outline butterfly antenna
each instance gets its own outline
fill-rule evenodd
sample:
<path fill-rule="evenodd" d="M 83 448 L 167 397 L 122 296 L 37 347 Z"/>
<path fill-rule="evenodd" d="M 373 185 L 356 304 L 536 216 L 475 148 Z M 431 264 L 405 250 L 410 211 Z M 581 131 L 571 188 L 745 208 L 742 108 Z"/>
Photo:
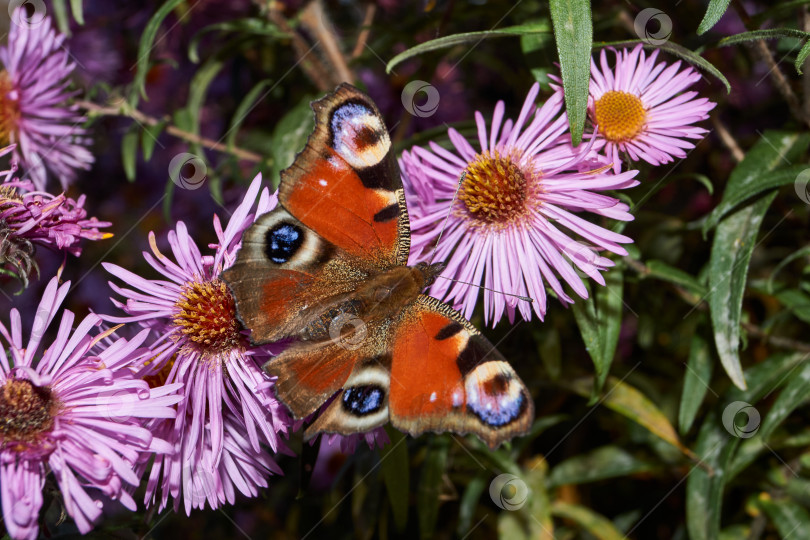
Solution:
<path fill-rule="evenodd" d="M 452 278 L 440 274 L 435 277 L 449 280 L 458 283 L 469 285 L 480 289 L 507 296 L 511 296 L 530 303 L 533 303 L 534 300 L 530 297 L 520 295 L 501 291 L 489 288 L 482 285 L 463 281 Z"/>
<path fill-rule="evenodd" d="M 438 236 L 432 253 L 430 257 L 430 263 L 432 264 L 434 260 L 436 252 L 439 246 L 440 241 L 445 229 L 450 216 L 452 212 L 453 207 L 457 198 L 458 193 L 466 175 L 466 171 L 462 172 L 462 173 L 450 204 L 448 213 L 445 218 L 442 225 L 439 236 Z"/>

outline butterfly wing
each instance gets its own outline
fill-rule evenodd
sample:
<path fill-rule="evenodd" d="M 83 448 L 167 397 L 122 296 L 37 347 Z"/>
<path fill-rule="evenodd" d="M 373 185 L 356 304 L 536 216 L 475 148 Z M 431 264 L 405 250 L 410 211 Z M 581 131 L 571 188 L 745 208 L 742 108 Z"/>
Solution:
<path fill-rule="evenodd" d="M 444 432 L 449 431 L 461 434 L 474 433 L 492 448 L 504 441 L 529 430 L 534 416 L 533 403 L 528 390 L 515 371 L 496 349 L 461 315 L 445 304 L 431 297 L 420 295 L 417 301 L 403 313 L 393 335 L 390 392 L 388 400 L 389 415 L 393 426 L 414 436 L 429 431 Z"/>
<path fill-rule="evenodd" d="M 244 234 L 242 247 L 233 266 L 222 274 L 234 294 L 238 317 L 251 332 L 252 343 L 265 343 L 298 336 L 322 314 L 347 298 L 356 287 L 375 272 L 407 262 L 409 248 L 408 218 L 404 194 L 384 121 L 370 98 L 350 85 L 341 85 L 335 92 L 312 104 L 316 117 L 315 128 L 304 149 L 281 175 L 278 207 L 258 219 Z"/>
<path fill-rule="evenodd" d="M 409 250 L 408 220 L 402 185 L 387 129 L 380 113 L 370 98 L 352 86 L 343 84 L 330 94 L 312 104 L 316 117 L 315 128 L 304 149 L 289 168 L 282 172 L 278 200 L 290 213 L 333 245 L 356 257 L 359 265 L 383 268 L 406 263 Z"/>

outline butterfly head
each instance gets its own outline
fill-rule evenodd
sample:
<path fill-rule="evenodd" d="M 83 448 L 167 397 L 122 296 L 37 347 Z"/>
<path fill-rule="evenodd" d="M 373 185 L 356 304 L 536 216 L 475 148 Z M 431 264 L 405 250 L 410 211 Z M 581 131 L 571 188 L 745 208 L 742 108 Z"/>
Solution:
<path fill-rule="evenodd" d="M 417 269 L 424 275 L 424 284 L 425 288 L 431 286 L 434 282 L 437 276 L 445 269 L 446 265 L 445 263 L 432 263 L 420 262 L 413 267 Z"/>

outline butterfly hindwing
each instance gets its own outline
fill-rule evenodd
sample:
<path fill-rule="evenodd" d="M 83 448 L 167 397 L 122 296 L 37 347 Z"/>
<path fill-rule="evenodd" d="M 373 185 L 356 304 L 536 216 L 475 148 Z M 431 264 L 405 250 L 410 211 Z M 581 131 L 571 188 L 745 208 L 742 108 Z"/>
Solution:
<path fill-rule="evenodd" d="M 428 431 L 464 433 L 474 433 L 491 447 L 529 430 L 534 414 L 532 401 L 528 390 L 514 370 L 490 343 L 460 314 L 436 299 L 420 295 L 417 301 L 403 314 L 392 336 L 392 363 L 388 414 L 394 427 L 415 435 Z"/>

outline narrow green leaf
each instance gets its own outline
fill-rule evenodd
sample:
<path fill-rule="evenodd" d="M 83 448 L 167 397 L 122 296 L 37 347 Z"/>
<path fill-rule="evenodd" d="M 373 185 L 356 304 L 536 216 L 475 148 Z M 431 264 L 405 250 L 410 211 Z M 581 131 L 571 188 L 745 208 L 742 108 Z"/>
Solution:
<path fill-rule="evenodd" d="M 475 476 L 469 482 L 461 497 L 459 508 L 458 524 L 456 530 L 457 537 L 461 538 L 468 534 L 474 524 L 473 519 L 477 507 L 482 495 L 489 485 L 489 476 Z"/>
<path fill-rule="evenodd" d="M 793 185 L 799 174 L 809 167 L 805 165 L 796 165 L 784 168 L 779 168 L 766 174 L 759 173 L 755 175 L 744 177 L 745 183 L 733 184 L 731 179 L 722 200 L 707 217 L 703 226 L 704 230 L 708 230 L 713 227 L 727 214 L 740 204 L 766 191 L 786 185 Z M 804 134 L 803 138 L 810 140 L 810 135 Z"/>
<path fill-rule="evenodd" d="M 645 428 L 653 434 L 677 448 L 688 457 L 693 458 L 694 454 L 680 442 L 679 438 L 674 428 L 668 419 L 655 404 L 637 389 L 613 377 L 609 377 L 605 386 L 605 391 L 601 403 Z M 590 387 L 593 383 L 592 377 L 577 379 L 570 385 L 572 390 L 584 397 L 590 396 Z"/>
<path fill-rule="evenodd" d="M 710 0 L 710 2 L 706 12 L 698 28 L 697 33 L 698 35 L 702 35 L 715 25 L 720 19 L 726 11 L 731 0 Z"/>
<path fill-rule="evenodd" d="M 563 485 L 587 483 L 617 477 L 621 477 L 650 471 L 654 469 L 650 463 L 636 457 L 620 447 L 610 445 L 598 448 L 589 452 L 566 459 L 552 469 L 547 482 L 549 488 L 558 487 Z"/>
<path fill-rule="evenodd" d="M 450 440 L 448 436 L 436 436 L 430 441 L 422 470 L 417 497 L 420 537 L 424 539 L 432 537 L 437 524 L 442 482 L 442 477 L 445 471 L 446 466 Z"/>
<path fill-rule="evenodd" d="M 723 429 L 719 416 L 713 411 L 704 421 L 694 449 L 703 466 L 695 465 L 688 473 L 686 485 L 686 514 L 687 528 L 690 540 L 715 540 L 719 532 L 723 488 L 727 480 L 725 472 L 729 461 L 740 439 L 732 436 Z"/>
<path fill-rule="evenodd" d="M 790 38 L 794 38 L 805 39 L 810 38 L 810 33 L 790 28 L 777 28 L 769 29 L 757 30 L 736 34 L 722 38 L 717 45 L 721 47 L 729 46 L 747 42 L 769 39 Z"/>
<path fill-rule="evenodd" d="M 551 0 L 549 4 L 559 58 L 561 75 L 573 146 L 577 146 L 581 141 L 584 128 L 589 90 L 592 35 L 591 7 L 589 0 Z"/>
<path fill-rule="evenodd" d="M 241 125 L 255 106 L 256 102 L 260 95 L 271 83 L 271 79 L 265 79 L 257 83 L 254 87 L 249 90 L 237 107 L 230 122 L 227 134 L 226 141 L 228 148 L 234 148 L 237 136 Z"/>
<path fill-rule="evenodd" d="M 808 56 L 810 56 L 810 41 L 807 41 L 802 47 L 796 58 L 794 65 L 796 70 L 799 75 L 803 74 L 802 68 Z"/>
<path fill-rule="evenodd" d="M 612 522 L 603 516 L 594 512 L 588 508 L 583 506 L 572 504 L 558 500 L 553 503 L 551 510 L 553 516 L 574 521 L 581 528 L 600 540 L 624 540 L 625 536 L 619 531 L 615 527 Z"/>
<path fill-rule="evenodd" d="M 305 145 L 308 137 L 314 126 L 314 114 L 310 106 L 311 96 L 303 96 L 299 103 L 283 116 L 274 129 L 270 146 L 273 156 L 273 162 L 270 179 L 275 187 L 279 184 L 280 172 L 291 165 L 295 157 Z"/>
<path fill-rule="evenodd" d="M 59 32 L 67 36 L 71 35 L 69 26 L 71 25 L 68 17 L 66 0 L 53 0 L 52 5 L 53 12 Z"/>
<path fill-rule="evenodd" d="M 130 129 L 122 138 L 121 146 L 122 158 L 122 164 L 127 180 L 131 182 L 135 180 L 136 171 L 138 140 L 138 129 Z"/>
<path fill-rule="evenodd" d="M 739 356 L 741 311 L 749 263 L 754 249 L 758 231 L 767 209 L 777 194 L 772 192 L 751 205 L 740 210 L 724 219 L 718 226 L 713 240 L 709 266 L 709 285 L 710 291 L 708 297 L 716 347 L 722 364 L 729 377 L 735 385 L 742 389 L 746 387 Z"/>
<path fill-rule="evenodd" d="M 810 513 L 800 505 L 788 498 L 772 499 L 765 495 L 761 495 L 757 501 L 757 505 L 764 510 L 764 511 L 773 522 L 781 538 L 788 538 L 794 536 L 799 539 L 808 531 L 810 531 Z"/>
<path fill-rule="evenodd" d="M 212 32 L 231 33 L 239 34 L 241 36 L 246 36 L 250 35 L 277 38 L 289 38 L 290 35 L 282 31 L 273 23 L 268 19 L 264 17 L 258 17 L 254 18 L 245 18 L 216 23 L 204 27 L 193 36 L 189 45 L 189 59 L 196 64 L 200 61 L 199 48 L 199 44 L 202 37 Z"/>
<path fill-rule="evenodd" d="M 806 363 L 790 375 L 784 387 L 768 412 L 765 416 L 760 427 L 759 434 L 766 442 L 769 439 L 773 432 L 794 410 L 807 401 L 810 397 L 810 363 Z"/>
<path fill-rule="evenodd" d="M 744 159 L 735 167 L 730 176 L 721 201 L 715 209 L 707 218 L 703 226 L 704 234 L 716 225 L 720 220 L 741 203 L 772 188 L 794 182 L 798 173 L 808 167 L 800 165 L 802 156 L 810 145 L 810 134 L 805 132 L 797 132 L 766 130 L 758 141 L 746 154 Z"/>
<path fill-rule="evenodd" d="M 197 72 L 193 76 L 189 86 L 189 93 L 185 109 L 187 110 L 191 121 L 190 131 L 195 134 L 199 134 L 200 128 L 200 113 L 204 104 L 208 88 L 213 80 L 222 68 L 225 62 L 224 60 L 213 58 L 204 63 Z M 201 153 L 201 149 L 197 148 L 194 152 Z"/>
<path fill-rule="evenodd" d="M 674 55 L 682 59 L 696 67 L 712 75 L 723 83 L 728 93 L 731 91 L 731 85 L 724 75 L 714 66 L 709 62 L 694 52 L 678 44 L 668 41 L 655 45 L 639 40 L 624 40 L 626 41 L 604 42 L 596 42 L 593 44 L 594 48 L 611 47 L 631 47 L 641 43 L 645 49 L 661 49 Z"/>
<path fill-rule="evenodd" d="M 595 402 L 606 380 L 616 351 L 622 319 L 623 272 L 621 267 L 615 267 L 605 274 L 605 287 L 596 287 L 596 292 L 588 300 L 577 302 L 573 305 L 573 312 L 588 352 L 593 362 L 596 374 L 591 402 Z"/>
<path fill-rule="evenodd" d="M 553 43 L 553 36 L 549 33 L 539 33 L 535 34 L 523 34 L 520 39 L 522 51 L 526 62 L 529 67 L 533 77 L 542 86 L 546 86 L 550 81 L 548 75 L 551 71 L 556 73 L 556 69 L 549 60 L 547 52 L 551 47 Z"/>
<path fill-rule="evenodd" d="M 799 289 L 785 289 L 775 293 L 774 297 L 794 315 L 799 319 L 810 324 L 810 295 Z"/>
<path fill-rule="evenodd" d="M 150 64 L 149 59 L 159 29 L 165 18 L 178 6 L 186 0 L 167 0 L 154 14 L 147 23 L 144 29 L 139 43 L 133 89 L 129 99 L 131 105 L 136 105 L 138 100 L 139 95 L 145 99 L 147 99 L 145 87 L 146 76 L 149 70 Z"/>
<path fill-rule="evenodd" d="M 144 161 L 150 161 L 155 146 L 160 135 L 167 124 L 167 121 L 161 121 L 154 125 L 144 125 L 141 135 L 141 145 Z"/>
<path fill-rule="evenodd" d="M 661 261 L 655 260 L 650 260 L 645 263 L 649 273 L 645 274 L 645 277 L 652 277 L 666 281 L 682 287 L 691 293 L 700 297 L 706 294 L 706 289 L 695 277 L 690 274 Z"/>
<path fill-rule="evenodd" d="M 679 411 L 679 430 L 681 434 L 685 434 L 689 431 L 708 390 L 714 365 L 709 344 L 697 331 L 692 338 L 689 357 L 684 376 L 684 382 Z"/>
<path fill-rule="evenodd" d="M 83 14 L 83 0 L 70 0 L 71 10 L 74 18 L 80 26 L 85 24 Z"/>
<path fill-rule="evenodd" d="M 402 532 L 407 524 L 409 492 L 409 462 L 407 445 L 405 441 L 405 435 L 393 428 L 387 425 L 385 429 L 392 443 L 379 449 L 381 464 L 381 471 L 393 513 L 395 526 L 398 531 Z"/>
<path fill-rule="evenodd" d="M 550 33 L 551 29 L 546 20 L 537 23 L 483 31 L 454 34 L 425 42 L 415 46 L 394 56 L 386 65 L 386 73 L 391 73 L 394 67 L 406 60 L 424 53 L 469 43 L 478 43 L 486 39 L 508 36 L 519 36 L 527 34 Z"/>

